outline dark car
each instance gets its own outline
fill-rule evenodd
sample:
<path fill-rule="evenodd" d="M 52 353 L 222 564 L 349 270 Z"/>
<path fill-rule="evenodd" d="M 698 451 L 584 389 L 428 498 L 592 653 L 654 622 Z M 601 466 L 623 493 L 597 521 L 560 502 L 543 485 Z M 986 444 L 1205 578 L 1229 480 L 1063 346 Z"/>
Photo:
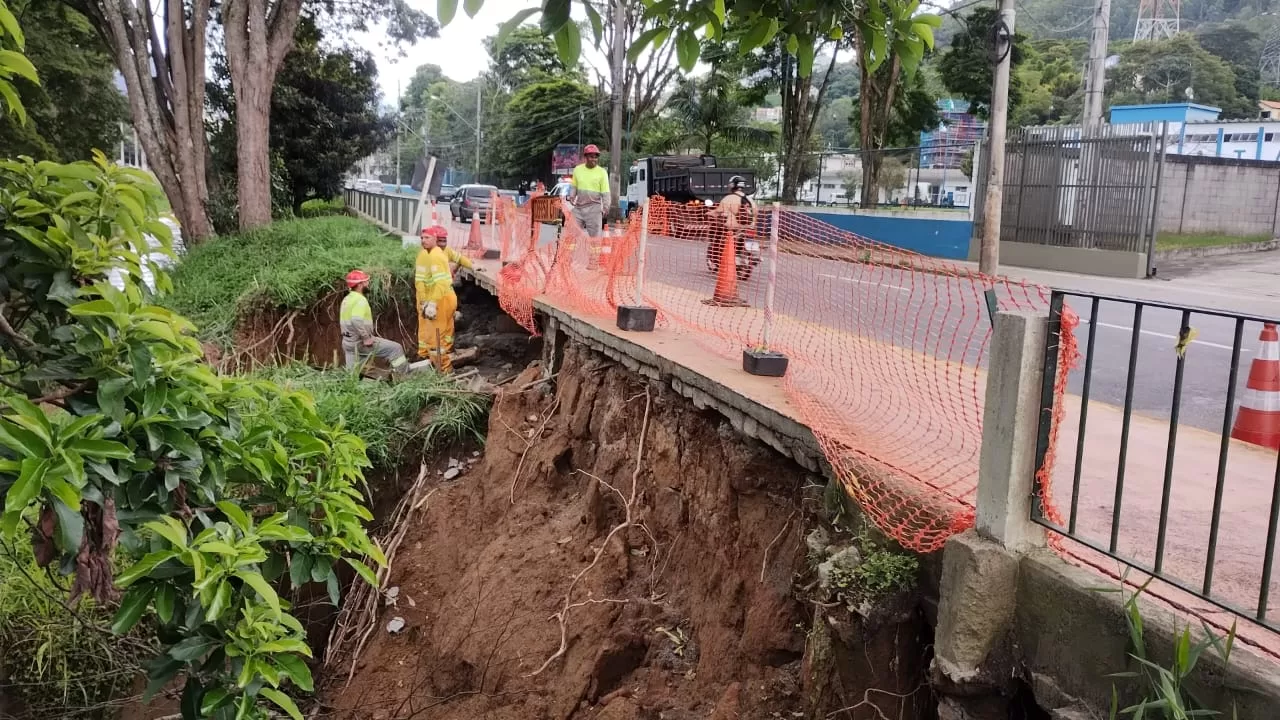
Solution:
<path fill-rule="evenodd" d="M 467 184 L 459 187 L 450 202 L 450 211 L 453 219 L 464 222 L 471 221 L 479 212 L 482 222 L 487 220 L 490 208 L 492 194 L 497 192 L 497 187 L 490 185 Z"/>

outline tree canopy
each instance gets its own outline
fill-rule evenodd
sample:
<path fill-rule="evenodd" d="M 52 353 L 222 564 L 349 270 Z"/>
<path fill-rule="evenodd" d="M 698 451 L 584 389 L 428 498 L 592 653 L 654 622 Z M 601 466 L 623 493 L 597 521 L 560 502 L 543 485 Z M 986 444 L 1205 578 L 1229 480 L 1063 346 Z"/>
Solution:
<path fill-rule="evenodd" d="M 1256 106 L 1240 96 L 1235 85 L 1235 76 L 1227 62 L 1205 50 L 1192 35 L 1184 33 L 1167 40 L 1132 43 L 1120 51 L 1120 63 L 1107 75 L 1111 104 L 1167 103 L 1192 101 L 1222 108 L 1225 117 L 1250 117 L 1256 115 Z"/>
<path fill-rule="evenodd" d="M 26 24 L 26 56 L 40 69 L 41 83 L 18 78 L 16 88 L 29 118 L 25 124 L 12 117 L 0 120 L 0 157 L 26 155 L 45 160 L 66 161 L 89 159 L 94 148 L 113 154 L 120 137 L 120 123 L 128 119 L 125 99 L 114 84 L 112 59 L 87 19 L 81 14 L 57 0 L 19 0 L 12 6 Z"/>
<path fill-rule="evenodd" d="M 997 9 L 989 7 L 976 7 L 965 17 L 965 30 L 953 36 L 950 47 L 938 58 L 938 69 L 944 85 L 953 95 L 969 102 L 971 114 L 984 118 L 989 116 L 994 71 L 991 59 L 991 31 L 1000 16 Z M 1016 72 L 1026 55 L 1026 37 L 1020 33 L 1015 33 L 1012 48 L 1012 67 L 1009 89 L 1009 107 L 1012 114 L 1020 104 L 1024 93 L 1024 79 Z"/>

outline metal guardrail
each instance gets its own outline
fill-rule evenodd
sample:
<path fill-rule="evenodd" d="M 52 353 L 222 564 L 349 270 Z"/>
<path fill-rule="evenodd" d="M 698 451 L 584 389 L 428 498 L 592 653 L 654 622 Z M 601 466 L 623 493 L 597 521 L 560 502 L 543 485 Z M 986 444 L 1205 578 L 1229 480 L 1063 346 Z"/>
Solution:
<path fill-rule="evenodd" d="M 1218 556 L 1232 427 L 1235 413 L 1246 323 L 1275 324 L 1278 319 L 1218 310 L 1096 294 L 1055 290 L 1051 297 L 1037 444 L 1036 469 L 1043 468 L 1049 446 L 1055 399 L 1055 391 L 1066 297 L 1080 298 L 1088 302 L 1089 310 L 1080 392 L 1080 405 L 1070 500 L 1064 527 L 1048 517 L 1041 500 L 1045 495 L 1037 472 L 1031 519 L 1045 528 L 1193 595 L 1217 607 L 1275 631 L 1280 631 L 1280 619 L 1267 614 L 1280 519 L 1280 458 L 1278 454 L 1272 487 L 1256 609 L 1248 609 L 1215 591 L 1214 572 Z M 1143 369 L 1138 360 L 1144 308 L 1178 311 L 1181 321 L 1179 339 L 1185 338 L 1195 316 L 1230 320 L 1234 327 L 1228 366 L 1211 514 L 1207 534 L 1202 581 L 1197 584 L 1169 573 L 1166 567 L 1171 497 L 1174 490 L 1174 467 L 1186 372 L 1187 353 L 1179 353 L 1175 362 L 1157 532 L 1153 562 L 1144 562 L 1119 551 L 1136 384 Z M 1126 305 L 1132 308 L 1128 358 L 1109 538 L 1088 537 L 1079 526 L 1081 485 L 1090 399 L 1093 383 L 1099 309 L 1102 302 Z"/>

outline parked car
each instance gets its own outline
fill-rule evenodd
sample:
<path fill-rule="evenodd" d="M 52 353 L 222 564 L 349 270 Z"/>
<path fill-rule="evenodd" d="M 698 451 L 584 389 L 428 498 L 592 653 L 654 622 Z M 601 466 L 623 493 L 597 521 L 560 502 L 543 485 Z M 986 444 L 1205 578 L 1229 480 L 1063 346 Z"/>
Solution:
<path fill-rule="evenodd" d="M 491 203 L 491 195 L 499 190 L 493 185 L 479 185 L 469 184 L 461 186 L 450 201 L 450 211 L 453 219 L 463 222 L 470 222 L 479 212 L 481 215 L 481 222 L 487 221 Z"/>

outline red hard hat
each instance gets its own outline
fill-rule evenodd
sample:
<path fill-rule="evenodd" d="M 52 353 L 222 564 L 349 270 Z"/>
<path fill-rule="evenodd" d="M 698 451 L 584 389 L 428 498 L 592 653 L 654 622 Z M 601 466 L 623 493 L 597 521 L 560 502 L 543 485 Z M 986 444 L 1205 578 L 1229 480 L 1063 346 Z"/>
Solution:
<path fill-rule="evenodd" d="M 588 144 L 583 150 L 583 155 L 594 154 L 599 155 L 600 151 L 598 147 L 594 144 Z"/>
<path fill-rule="evenodd" d="M 346 277 L 346 283 L 349 288 L 354 288 L 361 283 L 369 281 L 370 276 L 362 270 L 356 269 L 348 273 Z"/>
<path fill-rule="evenodd" d="M 448 238 L 448 230 L 442 226 L 438 225 L 436 225 L 423 229 L 421 232 L 422 236 L 429 237 L 443 238 Z"/>

